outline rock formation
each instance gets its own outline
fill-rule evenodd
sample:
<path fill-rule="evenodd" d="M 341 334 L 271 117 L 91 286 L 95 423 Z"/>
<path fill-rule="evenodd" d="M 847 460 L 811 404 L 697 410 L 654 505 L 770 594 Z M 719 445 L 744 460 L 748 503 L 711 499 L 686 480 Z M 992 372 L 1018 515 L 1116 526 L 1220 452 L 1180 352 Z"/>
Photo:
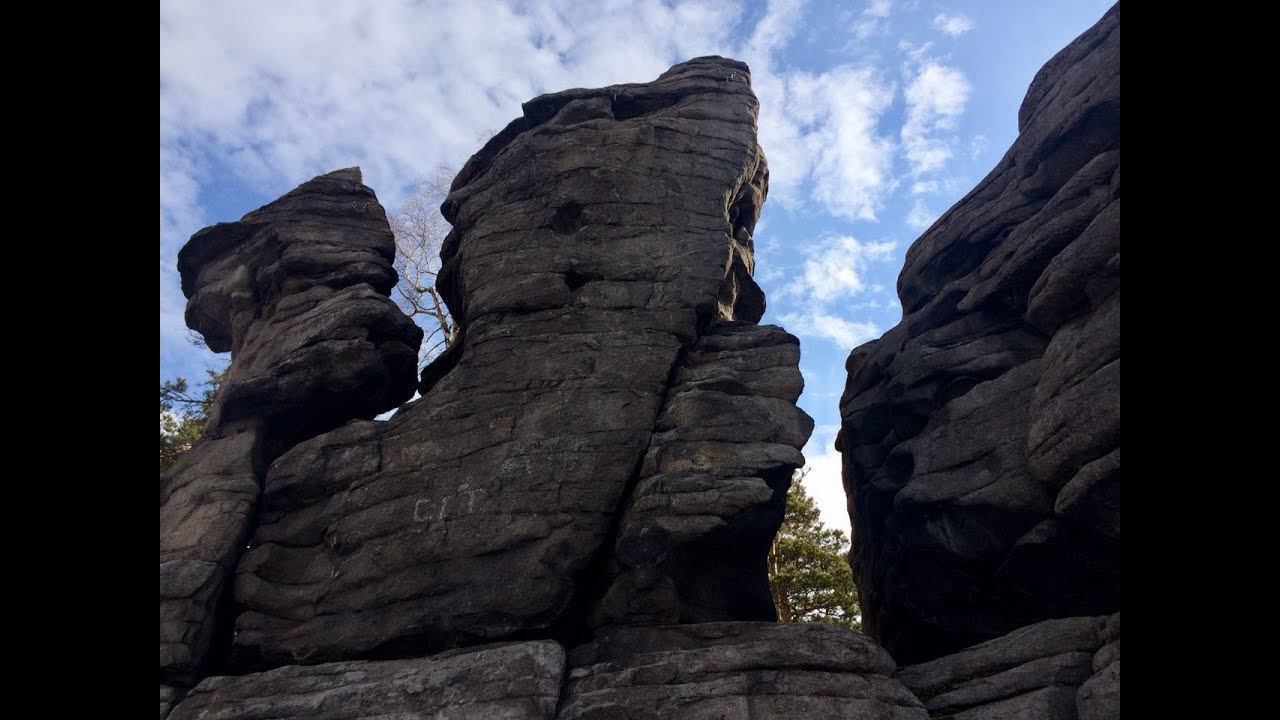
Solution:
<path fill-rule="evenodd" d="M 1027 718 L 1035 720 L 1111 720 L 1119 718 L 1119 614 L 1109 617 L 1078 617 L 1050 620 L 1018 629 L 1012 633 L 935 660 L 902 668 L 894 675 L 923 701 L 931 717 L 964 720 L 980 718 Z"/>
<path fill-rule="evenodd" d="M 721 58 L 699 58 L 674 67 L 654 82 L 540 96 L 462 168 L 441 210 L 454 227 L 444 244 L 439 287 L 460 330 L 458 340 L 421 374 L 420 395 L 384 422 L 368 419 L 384 400 L 409 394 L 398 368 L 378 378 L 348 371 L 337 351 L 292 365 L 287 353 L 235 349 L 233 366 L 259 369 L 254 418 L 270 432 L 271 453 L 255 456 L 263 471 L 244 478 L 241 513 L 195 517 L 185 535 L 201 545 L 227 534 L 221 568 L 235 561 L 234 629 L 215 623 L 211 665 L 232 675 L 208 677 L 188 690 L 161 685 L 161 713 L 177 717 L 366 717 L 373 714 L 454 717 L 635 717 L 641 703 L 652 718 L 738 711 L 826 716 L 863 711 L 885 718 L 925 718 L 924 707 L 891 675 L 894 661 L 865 637 L 834 627 L 776 625 L 764 562 L 813 421 L 794 404 L 802 389 L 798 340 L 779 328 L 758 325 L 766 299 L 753 281 L 752 233 L 767 191 L 768 168 L 755 136 L 757 107 L 746 65 Z M 208 250 L 203 230 L 183 252 L 193 276 L 189 322 L 216 338 L 271 336 L 252 323 L 278 318 L 267 291 L 240 292 L 245 278 L 268 277 L 284 252 Z M 380 302 L 393 277 L 387 273 L 329 310 L 330 326 L 315 319 L 306 328 L 349 327 L 352 302 Z M 234 238 L 321 235 L 339 245 L 341 239 L 317 225 L 258 228 L 256 212 Z M 302 415 L 292 392 L 322 397 L 329 415 Z M 288 277 L 262 288 L 308 293 L 313 284 Z M 334 389 L 360 386 L 362 400 L 332 396 Z M 232 383 L 222 403 L 249 395 Z M 385 266 L 371 262 L 349 268 L 369 274 Z M 289 417 L 287 437 L 270 420 Z M 370 236 L 344 238 L 364 248 Z"/>
<path fill-rule="evenodd" d="M 993 171 L 910 247 L 898 284 L 904 319 L 880 339 L 856 348 L 848 358 L 848 383 L 841 401 L 842 427 L 838 437 L 855 538 L 852 559 L 867 630 L 902 663 L 930 659 L 1042 619 L 1119 611 L 1120 321 L 1120 13 L 1118 3 L 1097 23 L 1049 61 L 1036 76 L 1019 111 L 1019 137 Z"/>
<path fill-rule="evenodd" d="M 928 715 L 919 700 L 901 684 L 889 677 L 896 666 L 888 654 L 866 637 L 842 628 L 821 624 L 735 623 L 615 628 L 569 654 L 569 671 L 558 720 L 669 720 L 718 720 L 725 718 L 875 718 L 879 720 L 924 720 Z"/>
<path fill-rule="evenodd" d="M 201 670 L 221 617 L 233 570 L 249 536 L 263 476 L 270 463 L 295 443 L 356 418 L 369 418 L 409 398 L 413 391 L 417 349 L 423 333 L 386 297 L 397 279 L 392 266 L 395 245 L 382 206 L 354 168 L 318 177 L 236 222 L 219 224 L 197 232 L 178 254 L 188 325 L 201 334 L 211 350 L 233 354 L 202 438 L 160 477 L 160 665 L 162 678 L 189 683 Z"/>
<path fill-rule="evenodd" d="M 441 210 L 454 227 L 444 242 L 439 286 L 460 329 L 460 340 L 422 375 L 421 396 L 383 423 L 355 423 L 298 445 L 273 465 L 265 481 L 260 520 L 238 570 L 234 660 L 242 668 L 422 654 L 457 646 L 532 637 L 583 638 L 590 621 L 773 619 L 762 553 L 721 555 L 720 579 L 689 578 L 688 545 L 742 539 L 752 548 L 766 547 L 779 522 L 786 487 L 813 424 L 793 403 L 800 387 L 795 339 L 776 329 L 754 327 L 765 300 L 752 280 L 751 234 L 767 189 L 767 167 L 755 137 L 756 103 L 745 64 L 710 57 L 677 65 L 651 84 L 568 91 L 539 97 L 463 166 Z M 749 597 L 726 601 L 719 588 L 747 588 Z M 643 522 L 659 533 L 618 532 Z M 729 411 L 753 414 L 717 422 L 715 415 Z M 620 579 L 607 589 L 603 580 L 613 567 Z M 696 517 L 685 515 L 700 498 L 705 506 Z M 759 360 L 737 358 L 758 345 Z"/>
<path fill-rule="evenodd" d="M 564 649 L 553 641 L 535 641 L 450 651 L 423 658 L 374 662 L 355 661 L 316 666 L 289 666 L 239 677 L 213 677 L 198 685 L 169 716 L 172 720 L 353 720 L 376 717 L 413 718 L 448 718 L 452 720 L 552 720 L 556 711 L 565 664 Z"/>
<path fill-rule="evenodd" d="M 394 245 L 381 208 L 354 168 L 319 177 L 237 222 L 200 230 L 179 255 L 189 325 L 233 359 L 204 438 L 161 478 L 161 718 L 643 718 L 1099 719 L 1119 717 L 1118 7 L 1042 69 L 1023 107 L 1020 138 L 998 168 L 912 247 L 900 284 L 904 323 L 851 355 L 840 438 L 856 533 L 854 562 L 873 639 L 832 625 L 776 623 L 764 562 L 813 421 L 800 410 L 799 342 L 780 328 L 757 325 L 766 305 L 754 273 L 752 234 L 769 186 L 747 66 L 714 56 L 678 64 L 653 82 L 541 95 L 464 165 L 441 209 L 450 224 L 438 285 L 460 332 L 451 347 L 414 378 L 420 331 L 389 301 Z M 372 418 L 408 399 L 416 386 L 421 395 L 383 422 Z"/>

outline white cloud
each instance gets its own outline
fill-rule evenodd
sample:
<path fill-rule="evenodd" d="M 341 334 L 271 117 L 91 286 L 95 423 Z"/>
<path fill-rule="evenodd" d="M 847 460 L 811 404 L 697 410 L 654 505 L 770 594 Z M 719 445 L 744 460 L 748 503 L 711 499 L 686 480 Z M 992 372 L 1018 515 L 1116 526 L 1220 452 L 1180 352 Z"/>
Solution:
<path fill-rule="evenodd" d="M 770 201 L 794 210 L 802 210 L 810 200 L 832 215 L 850 220 L 874 220 L 891 182 L 894 142 L 878 132 L 878 125 L 894 99 L 895 87 L 872 68 L 843 65 L 818 73 L 778 68 L 775 55 L 788 44 L 803 15 L 803 4 L 794 0 L 773 0 L 742 50 L 742 57 L 752 68 L 753 87 L 760 100 L 759 137 L 770 162 Z"/>
<path fill-rule="evenodd" d="M 891 9 L 891 4 L 890 0 L 871 0 L 864 12 L 865 15 L 882 18 L 888 17 Z"/>
<path fill-rule="evenodd" d="M 841 455 L 834 448 L 834 439 L 839 427 L 831 425 L 824 425 L 816 428 L 811 440 L 804 449 L 808 471 L 803 482 L 808 493 L 814 500 L 820 512 L 822 522 L 830 528 L 842 530 L 848 536 L 851 530 L 846 497 L 841 477 Z"/>
<path fill-rule="evenodd" d="M 805 313 L 791 313 L 780 316 L 781 323 L 791 332 L 799 336 L 828 340 L 843 348 L 850 350 L 870 340 L 877 338 L 882 332 L 881 328 L 869 321 L 855 321 L 818 309 Z"/>
<path fill-rule="evenodd" d="M 907 112 L 901 135 L 904 152 L 912 173 L 916 175 L 940 170 L 952 155 L 952 149 L 955 139 L 944 135 L 946 131 L 954 129 L 956 120 L 963 112 L 972 89 L 963 72 L 930 59 L 922 65 L 905 90 Z"/>
<path fill-rule="evenodd" d="M 917 198 L 907 216 L 906 223 L 909 227 L 917 231 L 922 231 L 931 226 L 938 216 L 926 206 L 922 199 Z"/>
<path fill-rule="evenodd" d="M 847 299 L 851 296 L 868 291 L 866 275 L 871 263 L 889 261 L 896 243 L 891 241 L 863 242 L 849 235 L 827 236 L 816 244 L 804 250 L 806 256 L 801 274 L 782 290 L 785 296 L 805 298 L 808 304 L 822 304 L 838 299 Z"/>
<path fill-rule="evenodd" d="M 974 26 L 973 22 L 966 16 L 962 14 L 953 15 L 945 13 L 939 13 L 933 20 L 933 25 L 936 29 L 945 34 L 952 37 L 958 37 L 972 30 Z"/>
<path fill-rule="evenodd" d="M 984 134 L 978 133 L 970 140 L 970 157 L 976 159 L 985 152 L 990 145 L 990 142 Z"/>
<path fill-rule="evenodd" d="M 860 40 L 864 40 L 873 35 L 887 31 L 888 25 L 886 21 L 890 14 L 892 4 L 887 0 L 872 0 L 862 12 L 853 26 L 853 31 L 856 38 Z"/>

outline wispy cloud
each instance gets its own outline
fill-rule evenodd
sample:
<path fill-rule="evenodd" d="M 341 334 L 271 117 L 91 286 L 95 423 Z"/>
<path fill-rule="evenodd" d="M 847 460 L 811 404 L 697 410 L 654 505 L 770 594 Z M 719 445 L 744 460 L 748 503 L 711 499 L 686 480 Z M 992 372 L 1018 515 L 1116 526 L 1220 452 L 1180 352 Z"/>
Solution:
<path fill-rule="evenodd" d="M 859 40 L 865 40 L 873 35 L 886 32 L 888 28 L 887 20 L 891 12 L 891 3 L 887 0 L 871 0 L 853 23 L 852 29 L 854 36 Z"/>
<path fill-rule="evenodd" d="M 808 304 L 824 304 L 836 300 L 851 300 L 853 296 L 869 291 L 867 273 L 873 263 L 889 261 L 896 243 L 891 241 L 863 242 L 850 235 L 834 235 L 826 237 L 803 251 L 805 255 L 802 271 L 783 291 L 786 295 L 803 298 Z"/>
<path fill-rule="evenodd" d="M 974 28 L 973 22 L 966 16 L 962 14 L 957 14 L 953 15 L 944 12 L 934 16 L 933 23 L 934 28 L 947 35 L 953 37 L 958 37 L 970 31 Z"/>
<path fill-rule="evenodd" d="M 956 139 L 945 134 L 954 129 L 956 120 L 963 112 L 969 98 L 971 87 L 965 75 L 959 70 L 929 59 L 915 73 L 906 88 L 906 120 L 901 131 L 904 152 L 912 173 L 917 175 L 940 170 L 951 157 Z"/>
<path fill-rule="evenodd" d="M 890 186 L 894 142 L 879 130 L 880 121 L 894 99 L 895 86 L 873 67 L 843 65 L 818 73 L 780 67 L 776 56 L 790 40 L 803 15 L 804 3 L 791 0 L 769 2 L 766 12 L 743 47 L 743 57 L 752 67 L 753 85 L 762 105 L 758 132 L 770 162 L 770 200 L 795 211 L 811 202 L 834 216 L 850 220 L 874 220 Z"/>
<path fill-rule="evenodd" d="M 800 336 L 827 340 L 842 348 L 851 349 L 877 337 L 882 333 L 882 329 L 873 322 L 853 320 L 824 310 L 816 309 L 809 312 L 784 314 L 780 319 L 788 330 Z"/>
<path fill-rule="evenodd" d="M 933 224 L 938 215 L 928 208 L 922 199 L 917 198 L 914 202 L 906 218 L 906 224 L 915 231 L 923 231 Z"/>

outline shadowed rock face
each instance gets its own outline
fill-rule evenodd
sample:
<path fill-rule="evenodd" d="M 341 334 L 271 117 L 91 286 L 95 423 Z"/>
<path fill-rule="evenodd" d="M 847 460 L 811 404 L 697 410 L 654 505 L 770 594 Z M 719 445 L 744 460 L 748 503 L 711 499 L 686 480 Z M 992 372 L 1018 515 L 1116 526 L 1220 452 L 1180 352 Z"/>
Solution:
<path fill-rule="evenodd" d="M 776 328 L 756 327 L 765 299 L 753 281 L 752 232 L 767 190 L 767 166 L 756 140 L 756 105 L 746 65 L 721 58 L 700 58 L 673 67 L 653 83 L 561 92 L 533 99 L 516 119 L 465 164 L 441 210 L 454 227 L 444 243 L 439 286 L 461 330 L 460 339 L 422 374 L 421 397 L 385 422 L 356 422 L 298 445 L 279 459 L 267 476 L 258 524 L 238 571 L 234 658 L 242 668 L 411 655 L 506 638 L 581 638 L 591 624 L 772 618 L 763 557 L 781 519 L 783 496 L 813 423 L 793 405 L 801 386 L 796 339 Z M 713 574 L 702 574 L 695 548 L 724 548 L 736 540 L 757 553 L 726 550 Z M 665 533 L 632 534 L 644 522 Z"/>
<path fill-rule="evenodd" d="M 219 224 L 197 232 L 178 255 L 189 323 L 215 351 L 231 351 L 232 358 L 202 439 L 160 478 L 160 663 L 162 677 L 188 683 L 201 668 L 218 625 L 230 626 L 219 618 L 230 575 L 249 535 L 262 477 L 270 463 L 292 444 L 356 418 L 369 418 L 411 397 L 415 382 L 416 352 L 423 333 L 386 297 L 397 276 L 391 266 L 395 246 L 383 211 L 372 191 L 362 184 L 358 168 L 320 176 L 236 222 Z"/>
<path fill-rule="evenodd" d="M 852 562 L 861 596 L 865 627 L 900 661 L 929 659 L 1041 619 L 1119 610 L 1120 154 L 1120 20 L 1118 3 L 1098 23 L 1050 60 L 1036 76 L 1019 113 L 1019 137 L 994 170 L 911 246 L 898 285 L 904 319 L 880 339 L 854 349 L 847 362 L 849 377 L 841 402 L 842 426 L 838 439 L 855 538 Z"/>
<path fill-rule="evenodd" d="M 925 720 L 927 713 L 918 699 L 890 676 L 895 668 L 892 658 L 868 638 L 843 628 L 817 623 L 787 624 L 738 622 L 680 626 L 620 628 L 570 652 L 568 675 L 558 718 L 562 720 L 613 719 L 645 720 L 747 718 L 882 718 L 886 720 Z"/>
<path fill-rule="evenodd" d="M 537 641 L 451 652 L 425 658 L 376 662 L 353 661 L 314 666 L 290 666 L 246 676 L 209 678 L 195 687 L 169 717 L 175 720 L 283 720 L 323 718 L 327 720 L 355 720 L 374 717 L 419 718 L 449 718 L 453 720 L 549 720 L 554 716 L 565 666 L 565 652 L 552 641 Z"/>
<path fill-rule="evenodd" d="M 1078 617 L 1049 620 L 1021 628 L 1009 634 L 925 663 L 900 668 L 894 676 L 923 701 L 931 717 L 942 719 L 1015 718 L 1030 720 L 1114 720 L 1119 717 L 1120 616 Z"/>

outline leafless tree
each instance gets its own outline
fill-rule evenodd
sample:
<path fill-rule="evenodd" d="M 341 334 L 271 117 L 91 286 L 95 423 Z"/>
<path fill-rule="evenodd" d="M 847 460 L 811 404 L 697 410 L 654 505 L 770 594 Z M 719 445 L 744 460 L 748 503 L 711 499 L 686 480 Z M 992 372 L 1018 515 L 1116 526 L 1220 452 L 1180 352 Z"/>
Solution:
<path fill-rule="evenodd" d="M 400 277 L 392 295 L 404 311 L 424 329 L 424 339 L 420 351 L 419 364 L 422 368 L 456 339 L 456 327 L 435 284 L 440 267 L 440 250 L 450 227 L 438 210 L 446 197 L 456 170 L 441 163 L 432 173 L 397 210 L 388 215 L 396 240 L 397 251 L 395 265 Z"/>

